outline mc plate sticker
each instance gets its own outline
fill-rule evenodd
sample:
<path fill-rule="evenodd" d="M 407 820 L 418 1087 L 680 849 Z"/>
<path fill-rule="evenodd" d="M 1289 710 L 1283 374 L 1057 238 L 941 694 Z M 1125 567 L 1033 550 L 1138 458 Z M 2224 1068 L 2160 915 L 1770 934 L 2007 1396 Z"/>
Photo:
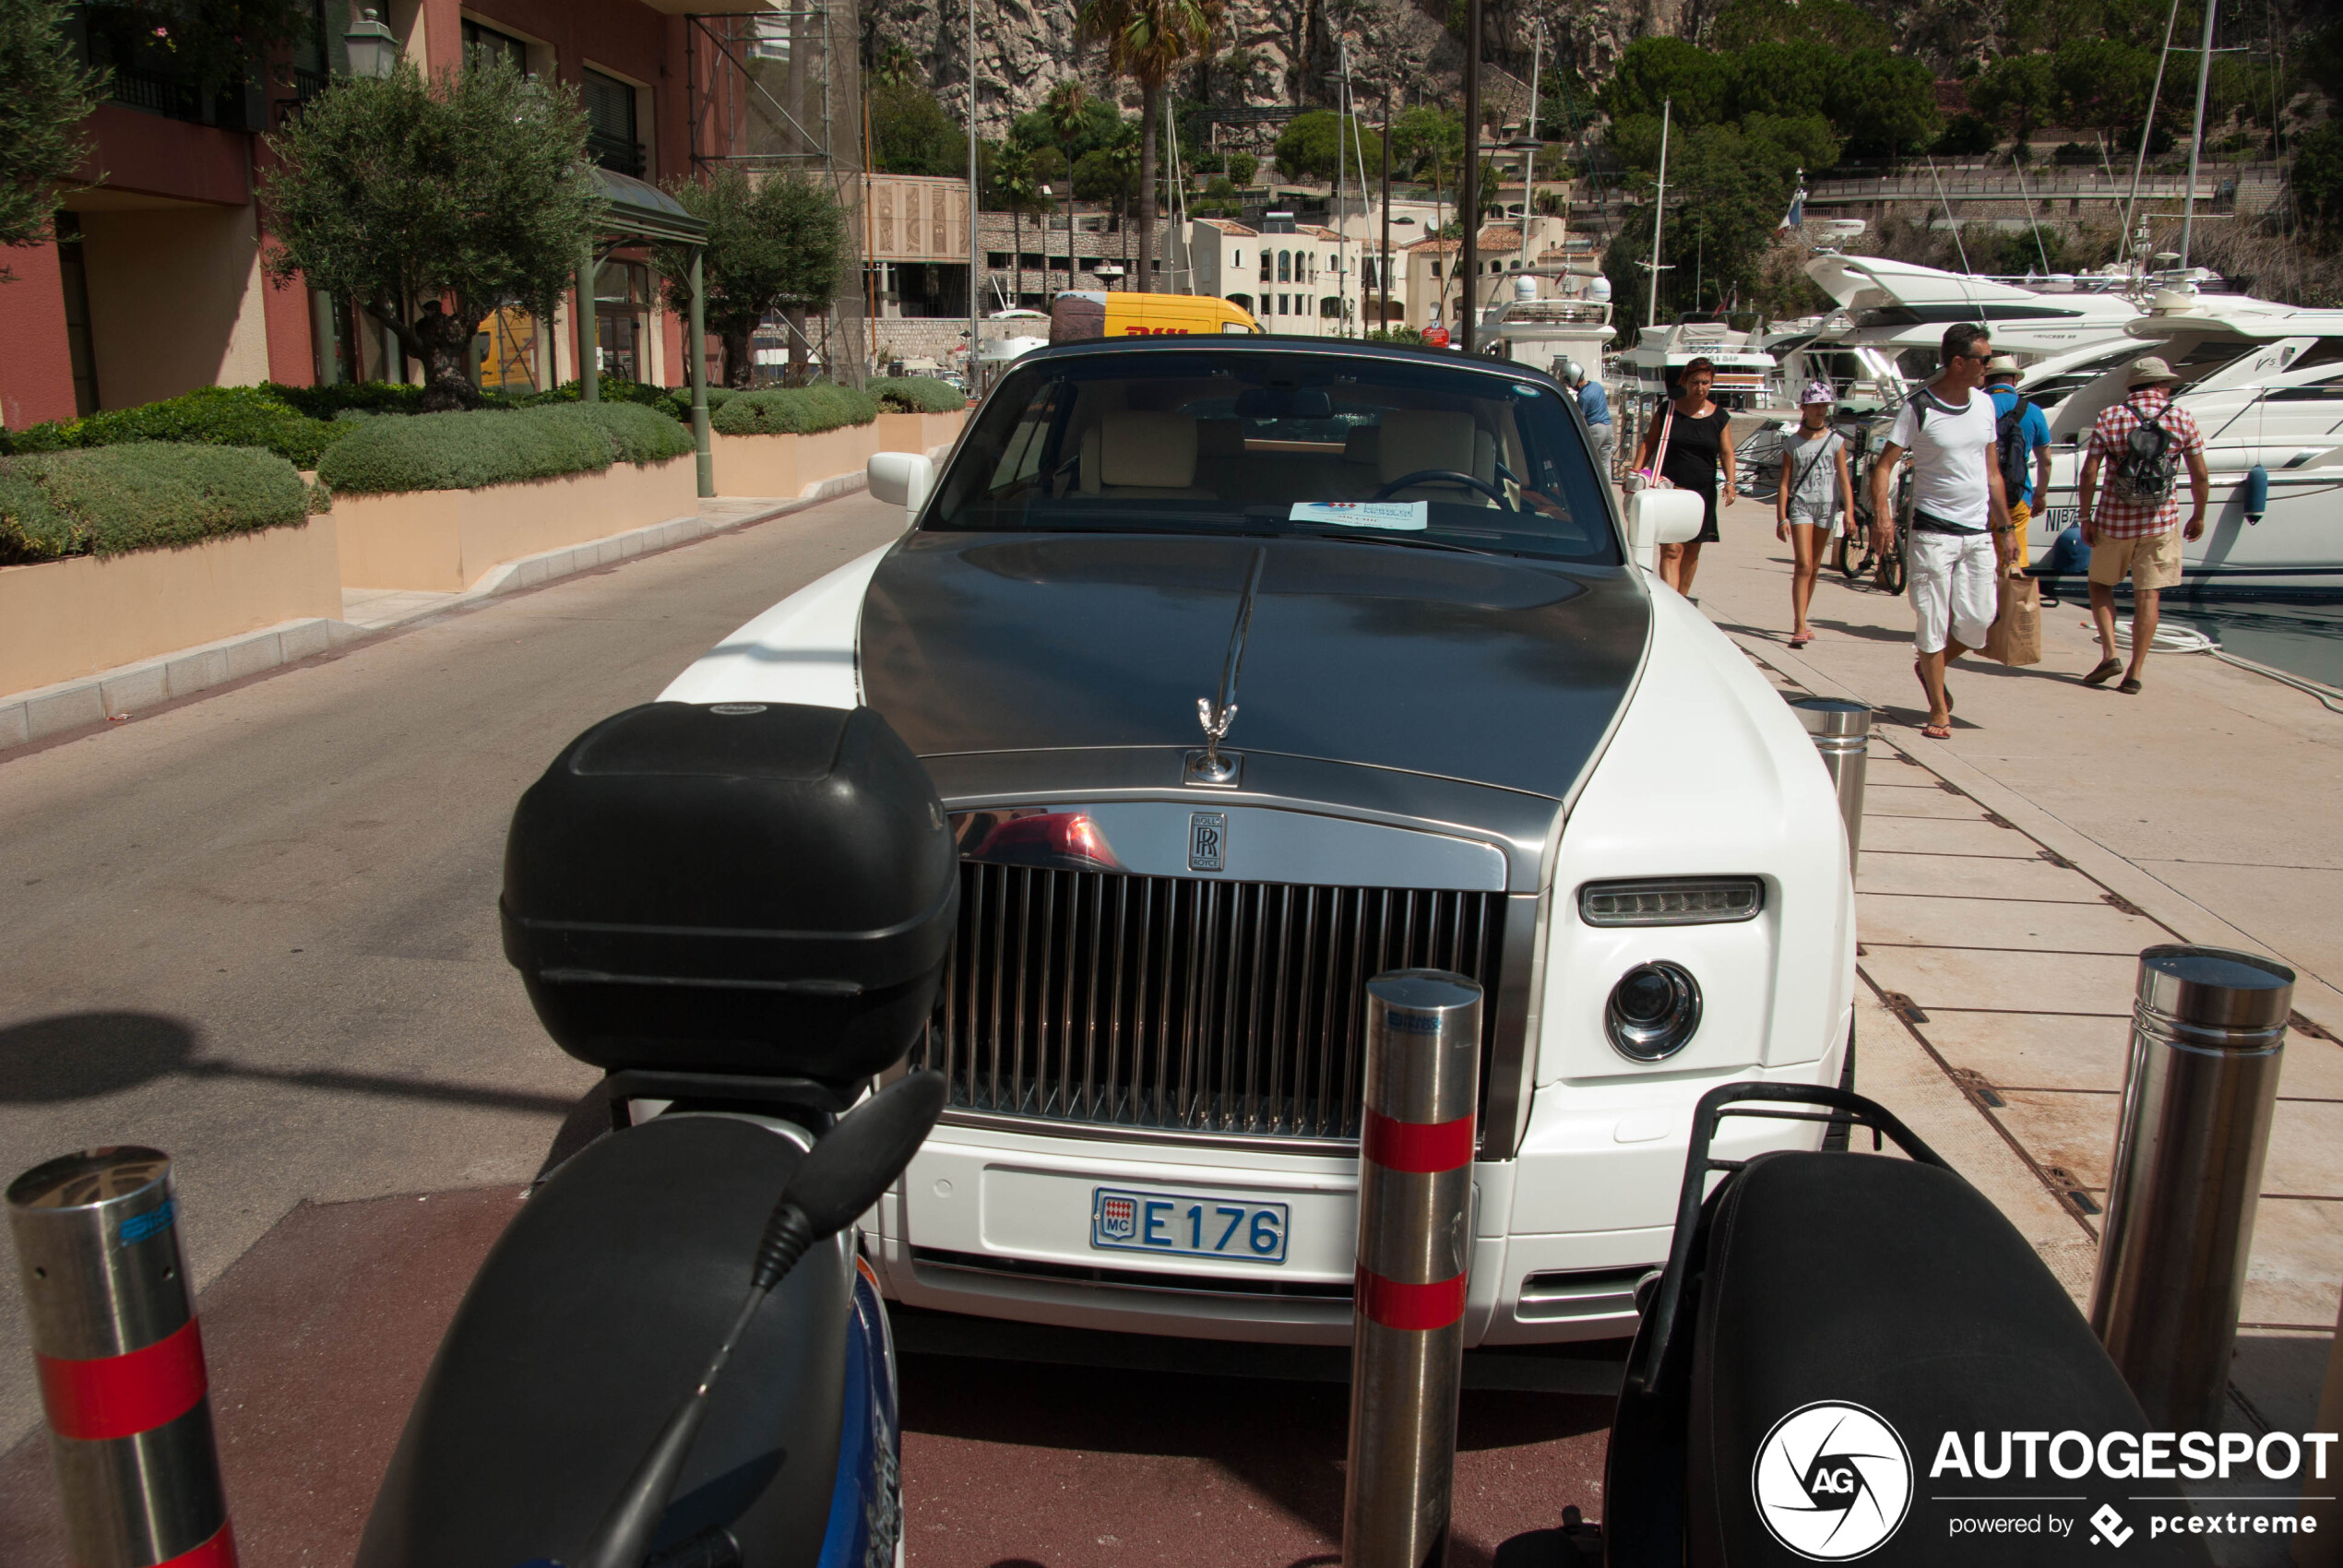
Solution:
<path fill-rule="evenodd" d="M 1286 1260 L 1289 1212 L 1287 1204 L 1219 1195 L 1186 1194 L 1165 1192 L 1098 1187 L 1094 1189 L 1091 1245 L 1096 1248 L 1280 1265 Z"/>
<path fill-rule="evenodd" d="M 1291 505 L 1289 517 L 1291 521 L 1315 522 L 1343 527 L 1406 530 L 1428 529 L 1428 502 L 1409 502 L 1300 503 Z"/>

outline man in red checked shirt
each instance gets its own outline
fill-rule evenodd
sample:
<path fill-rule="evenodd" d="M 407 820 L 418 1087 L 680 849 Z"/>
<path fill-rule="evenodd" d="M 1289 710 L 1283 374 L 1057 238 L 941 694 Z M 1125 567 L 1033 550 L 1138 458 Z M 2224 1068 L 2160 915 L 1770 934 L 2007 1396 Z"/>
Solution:
<path fill-rule="evenodd" d="M 2119 692 L 2136 695 L 2141 689 L 2140 675 L 2159 623 L 2160 592 L 2182 580 L 2176 469 L 2184 462 L 2193 493 L 2193 507 L 2183 536 L 2192 541 L 2203 536 L 2210 485 L 2201 434 L 2190 414 L 2172 400 L 2180 380 L 2161 358 L 2147 357 L 2134 361 L 2127 373 L 2125 400 L 2102 411 L 2094 424 L 2078 488 L 2082 540 L 2092 550 L 2088 576 L 2089 599 L 2103 659 L 2082 681 L 2096 686 L 2123 671 Z M 2115 653 L 2113 588 L 2130 575 L 2135 604 L 2128 670 Z M 2109 479 L 2106 493 L 2093 505 L 2103 467 Z"/>

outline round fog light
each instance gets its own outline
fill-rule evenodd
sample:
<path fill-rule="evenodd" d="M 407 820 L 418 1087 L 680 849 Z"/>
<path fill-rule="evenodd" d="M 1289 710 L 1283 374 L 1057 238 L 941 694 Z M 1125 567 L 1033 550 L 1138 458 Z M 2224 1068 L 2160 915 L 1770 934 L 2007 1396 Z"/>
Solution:
<path fill-rule="evenodd" d="M 1612 1044 L 1623 1054 L 1639 1062 L 1656 1062 L 1672 1055 L 1689 1042 L 1700 1023 L 1702 1005 L 1698 984 L 1683 967 L 1668 962 L 1647 962 L 1630 969 L 1615 985 L 1606 1006 L 1606 1029 Z"/>

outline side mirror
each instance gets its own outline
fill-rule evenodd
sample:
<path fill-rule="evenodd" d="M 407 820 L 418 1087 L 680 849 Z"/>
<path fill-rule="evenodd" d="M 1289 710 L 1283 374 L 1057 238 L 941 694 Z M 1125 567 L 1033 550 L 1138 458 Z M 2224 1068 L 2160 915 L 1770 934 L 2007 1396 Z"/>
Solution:
<path fill-rule="evenodd" d="M 1694 492 L 1645 488 L 1626 497 L 1626 516 L 1630 550 L 1636 564 L 1656 572 L 1659 545 L 1686 542 L 1697 538 L 1705 526 L 1706 509 L 1701 497 Z"/>
<path fill-rule="evenodd" d="M 934 486 L 934 465 L 923 454 L 890 452 L 874 455 L 866 465 L 868 488 L 874 497 L 883 502 L 900 505 L 906 508 L 907 522 L 916 516 Z"/>

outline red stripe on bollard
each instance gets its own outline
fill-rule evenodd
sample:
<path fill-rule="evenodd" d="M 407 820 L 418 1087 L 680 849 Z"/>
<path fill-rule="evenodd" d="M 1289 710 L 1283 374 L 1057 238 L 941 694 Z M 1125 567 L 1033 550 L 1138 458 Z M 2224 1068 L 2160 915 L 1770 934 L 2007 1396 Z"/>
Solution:
<path fill-rule="evenodd" d="M 1470 1164 L 1474 1143 L 1474 1118 L 1471 1114 L 1439 1123 L 1408 1123 L 1392 1118 L 1368 1105 L 1364 1109 L 1363 1157 L 1385 1169 L 1409 1173 L 1439 1173 Z"/>
<path fill-rule="evenodd" d="M 156 1564 L 154 1568 L 239 1568 L 231 1525 L 223 1523 L 216 1534 L 204 1543 L 167 1562 Z"/>
<path fill-rule="evenodd" d="M 204 1397 L 208 1384 L 197 1323 L 191 1318 L 180 1329 L 147 1347 L 113 1357 L 88 1360 L 36 1356 L 43 1400 L 52 1429 L 63 1437 L 89 1441 L 128 1437 L 163 1425 L 184 1414 Z"/>
<path fill-rule="evenodd" d="M 1428 1331 L 1445 1327 L 1461 1320 L 1467 1301 L 1467 1276 L 1460 1274 L 1450 1279 L 1429 1284 L 1410 1284 L 1394 1281 L 1362 1267 L 1357 1271 L 1355 1287 L 1358 1313 L 1374 1324 L 1400 1331 Z"/>

